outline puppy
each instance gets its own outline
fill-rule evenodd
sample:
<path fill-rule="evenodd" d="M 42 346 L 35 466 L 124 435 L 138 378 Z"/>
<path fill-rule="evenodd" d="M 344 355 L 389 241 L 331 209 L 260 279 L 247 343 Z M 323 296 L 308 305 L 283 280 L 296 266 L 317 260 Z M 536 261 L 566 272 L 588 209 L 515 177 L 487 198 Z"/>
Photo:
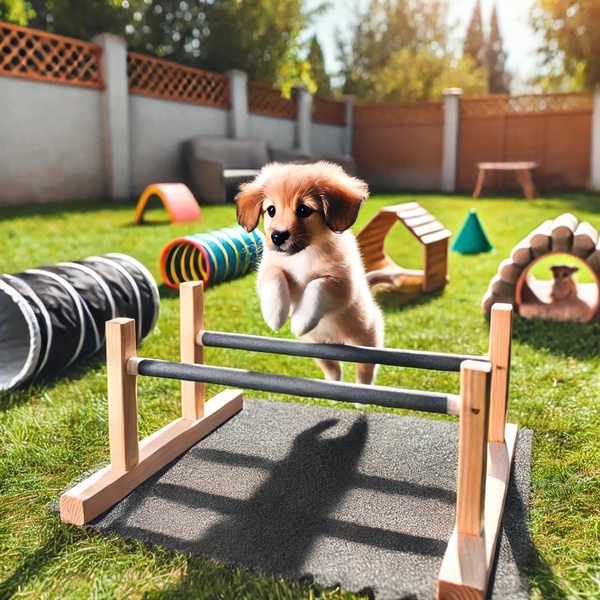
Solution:
<path fill-rule="evenodd" d="M 367 183 L 348 175 L 338 165 L 322 161 L 312 164 L 268 164 L 251 182 L 242 184 L 236 197 L 238 222 L 249 232 L 256 228 L 262 214 L 266 243 L 258 271 L 257 288 L 264 321 L 277 332 L 291 315 L 291 331 L 305 341 L 379 347 L 383 345 L 384 327 L 382 314 L 371 293 L 356 240 L 349 230 L 356 220 L 361 206 L 368 196 Z M 316 359 L 328 380 L 342 380 L 342 365 L 336 361 Z M 357 383 L 371 384 L 374 379 L 376 364 L 356 364 Z"/>
<path fill-rule="evenodd" d="M 575 282 L 572 278 L 572 275 L 577 272 L 580 268 L 564 265 L 552 265 L 551 269 L 553 276 L 553 283 L 551 293 L 552 302 L 558 302 L 568 300 L 574 300 L 577 296 L 577 287 Z"/>

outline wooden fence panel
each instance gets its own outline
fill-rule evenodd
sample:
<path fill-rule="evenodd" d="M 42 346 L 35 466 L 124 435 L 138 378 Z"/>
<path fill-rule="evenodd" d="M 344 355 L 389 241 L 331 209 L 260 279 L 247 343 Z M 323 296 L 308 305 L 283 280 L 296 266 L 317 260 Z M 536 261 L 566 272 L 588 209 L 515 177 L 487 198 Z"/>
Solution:
<path fill-rule="evenodd" d="M 592 99 L 591 94 L 546 94 L 513 97 L 501 96 L 477 99 L 462 99 L 457 184 L 459 190 L 470 192 L 474 189 L 477 175 L 476 162 L 535 161 L 539 166 L 535 173 L 536 184 L 541 190 L 586 188 L 589 180 L 590 164 Z M 486 180 L 486 189 L 517 189 L 518 185 L 512 174 L 491 173 Z"/>
<path fill-rule="evenodd" d="M 413 189 L 430 190 L 439 188 L 442 157 L 443 127 L 443 112 L 441 103 L 423 103 L 405 104 L 359 104 L 355 106 L 353 154 L 357 163 L 358 174 L 367 179 L 374 189 Z"/>
<path fill-rule="evenodd" d="M 127 61 L 129 87 L 130 93 L 217 107 L 226 109 L 230 107 L 229 77 L 167 61 L 153 58 L 138 53 L 128 52 Z"/>
<path fill-rule="evenodd" d="M 98 45 L 6 23 L 0 23 L 0 75 L 10 76 L 54 83 L 58 83 L 102 89 L 103 85 L 101 70 L 102 49 Z"/>
<path fill-rule="evenodd" d="M 344 102 L 322 98 L 315 96 L 313 99 L 313 107 L 312 122 L 326 124 L 342 126 L 346 126 L 346 103 Z"/>
<path fill-rule="evenodd" d="M 297 115 L 297 103 L 294 96 L 290 99 L 283 97 L 281 91 L 267 84 L 255 81 L 248 81 L 248 109 L 250 113 L 290 119 L 296 119 Z"/>

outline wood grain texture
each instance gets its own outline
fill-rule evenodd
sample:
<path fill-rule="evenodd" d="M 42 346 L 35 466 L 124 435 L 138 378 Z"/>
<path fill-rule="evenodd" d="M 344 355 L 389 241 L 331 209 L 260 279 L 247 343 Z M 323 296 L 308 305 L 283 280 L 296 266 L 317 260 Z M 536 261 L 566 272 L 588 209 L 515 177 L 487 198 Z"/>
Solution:
<path fill-rule="evenodd" d="M 242 409 L 243 395 L 241 390 L 228 389 L 222 392 L 210 400 L 206 405 L 205 416 L 193 422 L 179 418 L 146 438 L 139 445 L 139 463 L 126 472 L 120 472 L 108 466 L 77 485 L 60 497 L 60 515 L 63 522 L 81 525 L 90 521 L 122 499 L 144 481 L 218 427 Z"/>
<path fill-rule="evenodd" d="M 138 431 L 137 416 L 138 412 L 137 397 L 137 376 L 127 373 L 127 361 L 131 358 L 136 356 L 136 327 L 134 319 L 118 318 L 106 322 L 106 339 L 109 425 L 110 454 L 112 468 L 118 472 L 125 472 L 137 464 L 139 455 L 138 444 Z"/>
<path fill-rule="evenodd" d="M 492 369 L 491 363 L 468 360 L 462 363 L 460 379 L 461 412 L 459 428 L 459 454 L 457 496 L 457 533 L 480 536 L 483 525 L 483 510 L 486 464 L 486 454 L 490 376 Z"/>
<path fill-rule="evenodd" d="M 489 359 L 492 365 L 490 397 L 490 409 L 488 438 L 490 442 L 504 442 L 504 435 L 508 404 L 508 392 L 510 369 L 513 310 L 512 305 L 496 303 L 491 307 L 489 349 Z"/>
<path fill-rule="evenodd" d="M 204 364 L 204 348 L 196 343 L 196 336 L 198 332 L 204 329 L 204 295 L 202 282 L 188 282 L 180 284 L 180 350 L 181 362 L 196 364 Z M 205 383 L 181 381 L 182 418 L 193 422 L 204 415 L 205 390 Z"/>
<path fill-rule="evenodd" d="M 481 536 L 460 535 L 455 528 L 449 542 L 438 578 L 438 592 L 437 596 L 439 600 L 467 600 L 484 599 L 487 595 L 487 590 L 501 528 L 501 524 L 512 464 L 515 453 L 518 429 L 517 425 L 507 424 L 504 435 L 505 443 L 492 442 L 488 446 L 484 522 L 483 532 Z"/>

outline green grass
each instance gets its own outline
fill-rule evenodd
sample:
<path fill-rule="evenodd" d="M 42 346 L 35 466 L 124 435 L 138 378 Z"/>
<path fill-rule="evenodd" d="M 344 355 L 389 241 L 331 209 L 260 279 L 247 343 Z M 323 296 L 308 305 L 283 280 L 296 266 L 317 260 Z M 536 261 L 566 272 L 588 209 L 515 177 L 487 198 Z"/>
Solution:
<path fill-rule="evenodd" d="M 108 437 L 105 365 L 100 355 L 59 375 L 55 381 L 37 383 L 29 389 L 0 394 L 0 598 L 274 598 L 356 598 L 340 590 L 322 590 L 308 583 L 290 585 L 274 577 L 261 577 L 225 568 L 209 560 L 191 557 L 62 524 L 49 506 L 78 477 L 108 460 Z M 526 321 L 516 318 L 510 388 L 510 419 L 534 431 L 530 522 L 537 563 L 529 575 L 535 598 L 600 598 L 600 325 Z M 544 221 L 568 211 L 600 228 L 600 197 L 581 193 L 530 201 L 505 197 L 474 201 L 462 196 L 419 196 L 415 198 L 457 235 L 469 209 L 474 205 L 496 252 L 469 257 L 450 252 L 449 269 L 451 281 L 444 291 L 405 305 L 395 295 L 380 297 L 385 312 L 387 346 L 475 354 L 486 352 L 488 323 L 480 311 L 480 301 L 501 260 L 507 257 L 514 245 Z M 51 206 L 23 209 L 3 209 L 0 213 L 0 273 L 13 273 L 37 266 L 113 251 L 128 253 L 143 262 L 160 282 L 158 264 L 161 248 L 176 236 L 234 225 L 234 207 L 203 207 L 204 221 L 198 225 L 132 225 L 133 204 L 105 203 L 85 206 Z M 261 319 L 254 290 L 254 274 L 206 291 L 206 323 L 211 329 L 268 335 L 269 331 Z M 140 380 L 140 436 L 146 436 L 178 415 L 178 383 L 165 380 Z M 322 376 L 311 360 L 209 349 L 206 357 L 208 362 L 306 376 Z M 163 286 L 161 290 L 161 316 L 154 333 L 142 345 L 140 355 L 173 360 L 178 356 L 178 302 L 176 293 Z M 454 392 L 459 388 L 456 374 L 380 368 L 379 384 Z M 397 263 L 408 268 L 421 268 L 421 250 L 401 227 L 394 228 L 385 247 Z M 382 206 L 412 200 L 415 196 L 377 196 L 370 199 L 361 213 L 355 232 Z M 252 393 L 252 397 L 271 398 L 267 393 Z M 292 337 L 287 324 L 281 335 Z M 350 381 L 352 373 L 348 366 L 345 375 Z"/>

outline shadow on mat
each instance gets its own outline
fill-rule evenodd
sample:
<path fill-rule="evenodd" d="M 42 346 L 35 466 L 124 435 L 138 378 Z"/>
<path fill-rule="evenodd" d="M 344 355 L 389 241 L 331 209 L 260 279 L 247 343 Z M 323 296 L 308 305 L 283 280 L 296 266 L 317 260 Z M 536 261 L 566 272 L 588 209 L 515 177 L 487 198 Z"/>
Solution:
<path fill-rule="evenodd" d="M 301 570 L 305 557 L 316 538 L 322 533 L 323 521 L 349 488 L 368 437 L 368 425 L 365 417 L 359 417 L 346 434 L 338 437 L 326 437 L 321 435 L 337 423 L 336 419 L 327 419 L 304 431 L 296 437 L 286 458 L 272 466 L 269 478 L 260 486 L 249 500 L 241 503 L 236 513 L 212 527 L 197 544 L 215 558 L 226 563 L 240 564 L 267 572 L 297 573 Z"/>
<path fill-rule="evenodd" d="M 379 478 L 369 478 L 356 471 L 368 437 L 368 420 L 361 415 L 344 434 L 336 437 L 326 432 L 337 424 L 337 419 L 326 419 L 296 436 L 286 457 L 279 462 L 230 453 L 196 449 L 198 459 L 226 464 L 260 469 L 269 473 L 268 477 L 247 500 L 193 490 L 185 486 L 159 482 L 160 473 L 150 480 L 146 493 L 194 509 L 203 508 L 220 515 L 222 520 L 197 538 L 181 539 L 147 529 L 126 525 L 129 517 L 144 501 L 143 497 L 136 498 L 109 528 L 123 535 L 185 552 L 208 556 L 222 563 L 296 578 L 305 575 L 303 568 L 307 555 L 319 537 L 324 536 L 384 549 L 442 557 L 447 545 L 440 540 L 395 532 L 385 528 L 368 526 L 331 518 L 330 514 L 349 490 L 356 486 L 369 488 L 394 494 L 436 497 L 451 503 L 455 494 L 402 482 L 387 482 Z"/>

